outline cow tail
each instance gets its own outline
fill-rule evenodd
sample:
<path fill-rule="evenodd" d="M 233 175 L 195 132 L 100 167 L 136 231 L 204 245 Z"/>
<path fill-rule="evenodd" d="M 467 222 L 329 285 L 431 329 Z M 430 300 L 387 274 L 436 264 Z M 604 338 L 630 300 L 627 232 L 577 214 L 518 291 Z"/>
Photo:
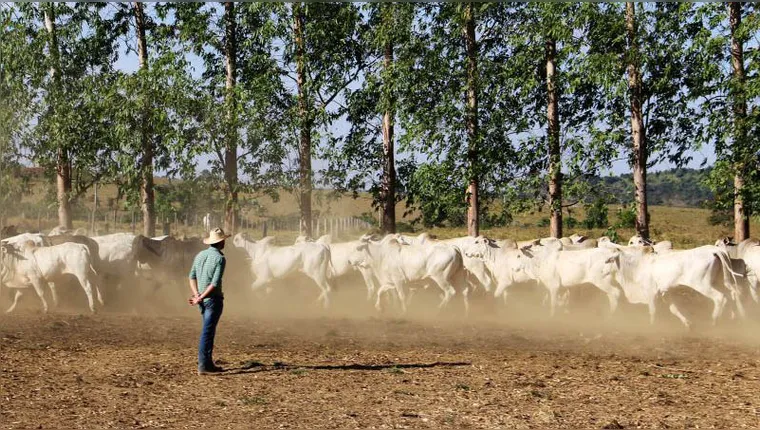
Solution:
<path fill-rule="evenodd" d="M 468 288 L 468 272 L 464 265 L 464 258 L 461 251 L 456 247 L 457 252 L 456 252 L 459 268 L 458 272 L 455 276 L 455 286 L 459 287 L 461 292 Z"/>
<path fill-rule="evenodd" d="M 725 251 L 721 251 L 713 253 L 721 263 L 723 269 L 724 285 L 730 289 L 734 304 L 739 312 L 740 316 L 744 319 L 745 315 L 741 301 L 741 293 L 738 286 L 737 276 L 742 278 L 742 275 L 733 271 L 731 267 L 728 255 Z"/>
<path fill-rule="evenodd" d="M 85 247 L 85 251 L 88 258 L 88 264 L 89 268 L 94 275 L 98 277 L 98 273 L 95 269 L 92 264 L 92 256 L 88 247 L 86 245 Z"/>
<path fill-rule="evenodd" d="M 336 273 L 332 260 L 331 251 L 329 246 L 327 245 L 323 245 L 326 250 L 327 254 L 328 267 L 327 274 L 329 280 L 330 278 L 330 280 L 334 278 Z"/>

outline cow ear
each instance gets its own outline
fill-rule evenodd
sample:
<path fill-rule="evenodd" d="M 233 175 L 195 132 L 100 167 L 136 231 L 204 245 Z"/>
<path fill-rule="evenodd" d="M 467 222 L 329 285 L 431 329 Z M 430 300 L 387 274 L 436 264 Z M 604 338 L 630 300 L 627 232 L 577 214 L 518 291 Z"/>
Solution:
<path fill-rule="evenodd" d="M 388 241 L 388 244 L 393 245 L 401 245 L 401 243 L 397 238 L 393 238 Z"/>

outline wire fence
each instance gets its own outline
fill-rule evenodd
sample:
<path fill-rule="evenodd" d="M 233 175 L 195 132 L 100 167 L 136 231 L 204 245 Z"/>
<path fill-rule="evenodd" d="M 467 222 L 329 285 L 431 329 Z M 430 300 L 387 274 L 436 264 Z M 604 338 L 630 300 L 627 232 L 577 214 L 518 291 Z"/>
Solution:
<path fill-rule="evenodd" d="M 128 211 L 114 210 L 105 212 L 99 211 L 87 213 L 82 211 L 73 211 L 73 222 L 75 229 L 83 229 L 91 236 L 122 232 L 142 233 L 143 215 L 138 211 Z M 204 236 L 210 229 L 224 226 L 224 216 L 218 213 L 196 213 L 181 215 L 175 213 L 169 216 L 157 215 L 156 234 L 165 235 Z M 290 235 L 303 234 L 298 213 L 270 218 L 240 216 L 235 230 L 250 232 L 263 237 L 286 233 Z M 338 236 L 372 229 L 376 226 L 362 218 L 351 216 L 346 217 L 329 216 L 312 219 L 312 234 L 314 238 L 327 234 Z M 24 211 L 8 218 L 0 218 L 0 229 L 14 224 L 19 232 L 26 231 L 46 232 L 58 226 L 57 212 L 53 210 L 38 210 L 36 211 Z"/>

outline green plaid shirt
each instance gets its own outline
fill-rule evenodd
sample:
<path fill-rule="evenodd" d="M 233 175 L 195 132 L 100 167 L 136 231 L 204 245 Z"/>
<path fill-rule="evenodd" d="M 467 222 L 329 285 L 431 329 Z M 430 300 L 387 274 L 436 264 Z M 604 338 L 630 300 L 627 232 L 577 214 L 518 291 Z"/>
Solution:
<path fill-rule="evenodd" d="M 200 252 L 195 258 L 189 274 L 189 279 L 196 279 L 198 283 L 198 291 L 201 295 L 210 284 L 215 287 L 211 295 L 217 297 L 223 297 L 222 292 L 222 279 L 224 272 L 226 263 L 226 259 L 222 252 L 212 246 Z"/>

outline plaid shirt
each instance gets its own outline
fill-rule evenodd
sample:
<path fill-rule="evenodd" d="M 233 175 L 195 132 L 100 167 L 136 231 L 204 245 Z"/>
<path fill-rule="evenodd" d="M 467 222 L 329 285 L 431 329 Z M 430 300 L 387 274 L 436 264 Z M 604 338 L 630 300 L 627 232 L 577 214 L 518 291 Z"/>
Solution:
<path fill-rule="evenodd" d="M 226 263 L 226 259 L 222 252 L 212 246 L 200 252 L 195 258 L 189 274 L 189 279 L 196 279 L 198 282 L 198 290 L 199 294 L 203 293 L 210 284 L 215 287 L 211 295 L 215 297 L 223 297 L 222 292 L 222 279 L 224 272 Z"/>

